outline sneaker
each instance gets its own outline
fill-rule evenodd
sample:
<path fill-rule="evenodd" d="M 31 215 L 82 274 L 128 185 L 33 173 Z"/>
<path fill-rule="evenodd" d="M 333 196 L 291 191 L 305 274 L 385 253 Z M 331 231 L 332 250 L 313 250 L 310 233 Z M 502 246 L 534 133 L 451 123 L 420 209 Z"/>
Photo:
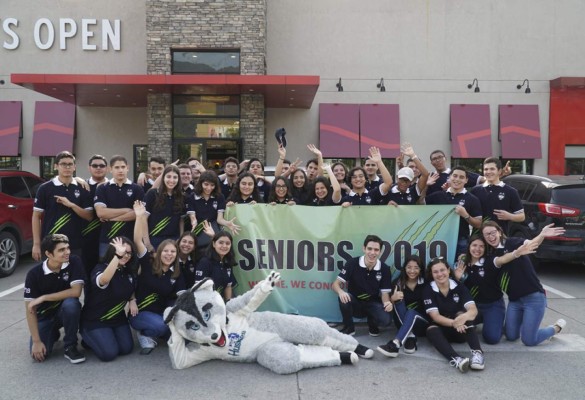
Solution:
<path fill-rule="evenodd" d="M 464 373 L 468 371 L 469 369 L 469 363 L 470 363 L 468 358 L 459 357 L 455 357 L 451 359 L 450 364 L 452 366 L 456 368 L 461 372 Z"/>
<path fill-rule="evenodd" d="M 553 326 L 555 329 L 555 334 L 559 334 L 566 325 L 567 324 L 565 320 L 563 319 L 558 319 Z M 558 332 L 557 330 L 558 328 Z"/>
<path fill-rule="evenodd" d="M 358 363 L 359 359 L 356 353 L 352 352 L 340 352 L 339 354 L 342 365 L 353 365 Z"/>
<path fill-rule="evenodd" d="M 417 349 L 417 341 L 416 337 L 409 337 L 404 341 L 404 345 L 403 349 L 405 353 L 409 354 L 413 354 Z"/>
<path fill-rule="evenodd" d="M 372 358 L 374 354 L 373 350 L 367 347 L 360 344 L 359 343 L 354 351 L 358 356 L 363 358 L 368 359 Z"/>
<path fill-rule="evenodd" d="M 370 325 L 369 328 L 369 335 L 373 337 L 376 337 L 380 335 L 380 329 L 375 325 Z"/>
<path fill-rule="evenodd" d="M 141 348 L 144 349 L 154 349 L 157 345 L 157 344 L 156 340 L 151 337 L 143 335 L 138 331 L 135 333 L 137 334 L 137 338 Z"/>
<path fill-rule="evenodd" d="M 471 352 L 472 356 L 471 359 L 470 368 L 473 370 L 483 370 L 485 366 L 484 363 L 484 357 L 482 351 L 478 350 L 472 350 Z"/>
<path fill-rule="evenodd" d="M 70 361 L 73 364 L 84 362 L 86 359 L 83 353 L 82 353 L 77 349 L 77 345 L 72 345 L 68 347 L 67 347 L 64 352 L 64 357 Z"/>
<path fill-rule="evenodd" d="M 353 327 L 347 327 L 347 326 L 343 328 L 338 332 L 351 336 L 354 336 L 355 334 L 355 328 Z"/>
<path fill-rule="evenodd" d="M 398 356 L 399 350 L 398 346 L 393 342 L 395 341 L 391 341 L 387 343 L 388 344 L 377 346 L 377 350 L 385 356 L 388 357 L 394 358 Z"/>

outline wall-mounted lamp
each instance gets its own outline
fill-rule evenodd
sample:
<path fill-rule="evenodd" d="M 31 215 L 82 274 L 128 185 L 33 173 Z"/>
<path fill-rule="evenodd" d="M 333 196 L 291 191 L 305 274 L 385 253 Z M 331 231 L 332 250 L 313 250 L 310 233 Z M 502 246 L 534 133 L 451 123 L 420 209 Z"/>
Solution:
<path fill-rule="evenodd" d="M 529 80 L 527 79 L 525 79 L 522 84 L 518 84 L 517 87 L 518 91 L 519 90 L 526 84 L 525 94 L 530 94 L 531 92 L 531 90 L 529 86 Z"/>
<path fill-rule="evenodd" d="M 342 80 L 340 77 L 339 80 L 337 84 L 336 85 L 338 92 L 343 92 L 344 90 L 343 86 L 342 85 Z"/>
<path fill-rule="evenodd" d="M 470 89 L 475 85 L 474 93 L 479 93 L 480 91 L 480 89 L 478 85 L 478 79 L 476 78 L 475 77 L 472 83 L 467 85 L 468 89 Z"/>
<path fill-rule="evenodd" d="M 379 83 L 376 85 L 377 87 L 380 91 L 381 92 L 385 92 L 386 90 L 384 83 L 384 78 L 381 78 Z"/>

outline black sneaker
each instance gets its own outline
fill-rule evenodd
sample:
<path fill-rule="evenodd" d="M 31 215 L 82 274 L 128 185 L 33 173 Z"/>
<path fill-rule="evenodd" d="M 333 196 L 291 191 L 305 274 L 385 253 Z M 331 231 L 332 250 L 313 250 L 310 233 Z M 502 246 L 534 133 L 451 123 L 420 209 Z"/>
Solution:
<path fill-rule="evenodd" d="M 379 336 L 380 334 L 380 329 L 375 325 L 369 325 L 369 335 L 375 337 Z"/>
<path fill-rule="evenodd" d="M 72 364 L 75 364 L 80 363 L 85 361 L 85 356 L 77 349 L 77 345 L 73 345 L 66 348 L 64 353 L 64 357 L 69 360 Z"/>
<path fill-rule="evenodd" d="M 340 352 L 339 354 L 342 365 L 351 365 L 359 363 L 359 359 L 355 352 Z"/>
<path fill-rule="evenodd" d="M 340 332 L 347 335 L 354 336 L 355 334 L 355 328 L 353 327 L 347 327 L 347 326 L 345 327 L 338 332 Z"/>
<path fill-rule="evenodd" d="M 411 354 L 417 351 L 417 341 L 416 337 L 407 337 L 404 343 L 404 352 L 408 354 Z"/>
<path fill-rule="evenodd" d="M 358 356 L 363 358 L 368 359 L 372 358 L 374 354 L 373 350 L 372 350 L 367 347 L 360 344 L 358 344 L 358 345 L 354 351 Z"/>
<path fill-rule="evenodd" d="M 377 349 L 378 351 L 387 357 L 389 357 L 394 358 L 398 356 L 399 350 L 398 346 L 392 341 L 391 341 L 387 343 L 388 344 L 378 346 Z"/>

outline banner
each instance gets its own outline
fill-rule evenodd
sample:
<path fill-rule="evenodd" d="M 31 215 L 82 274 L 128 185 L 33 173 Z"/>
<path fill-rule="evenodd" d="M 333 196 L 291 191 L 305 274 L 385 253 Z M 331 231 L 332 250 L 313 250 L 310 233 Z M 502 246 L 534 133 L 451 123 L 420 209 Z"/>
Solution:
<path fill-rule="evenodd" d="M 226 208 L 226 219 L 237 218 L 235 222 L 242 227 L 233 244 L 237 261 L 234 271 L 238 284 L 235 293 L 241 294 L 253 287 L 256 282 L 263 279 L 274 269 L 281 273 L 281 281 L 261 309 L 319 317 L 327 321 L 341 321 L 336 294 L 331 289 L 331 285 L 347 260 L 363 255 L 363 241 L 368 234 L 378 235 L 384 242 L 380 259 L 390 267 L 395 277 L 398 273 L 396 267 L 400 268 L 405 257 L 412 254 L 419 255 L 426 262 L 432 258 L 441 256 L 452 262 L 455 256 L 459 219 L 452 205 L 375 206 L 323 207 L 257 204 L 253 205 L 238 205 Z"/>

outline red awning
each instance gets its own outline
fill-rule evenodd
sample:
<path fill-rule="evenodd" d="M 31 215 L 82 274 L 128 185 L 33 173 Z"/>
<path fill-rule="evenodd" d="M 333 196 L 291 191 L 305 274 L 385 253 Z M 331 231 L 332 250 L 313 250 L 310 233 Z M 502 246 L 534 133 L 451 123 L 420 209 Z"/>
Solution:
<path fill-rule="evenodd" d="M 324 157 L 329 158 L 354 158 L 359 157 L 359 142 L 360 138 L 359 129 L 359 104 L 331 104 L 321 103 L 319 106 L 319 124 L 320 140 L 319 147 Z"/>
<path fill-rule="evenodd" d="M 362 104 L 360 107 L 360 129 L 361 157 L 365 158 L 369 156 L 369 148 L 373 146 L 378 147 L 383 158 L 394 158 L 400 155 L 400 133 L 399 110 L 399 105 L 395 104 Z"/>
<path fill-rule="evenodd" d="M 450 122 L 451 126 L 450 131 L 451 149 L 452 157 L 457 158 L 483 158 L 492 156 L 491 133 L 490 114 L 489 105 L 477 104 L 450 104 Z"/>
<path fill-rule="evenodd" d="M 501 151 L 503 159 L 537 159 L 542 158 L 542 152 L 538 105 L 499 105 L 499 139 L 501 142 Z"/>
<path fill-rule="evenodd" d="M 37 101 L 35 107 L 35 116 L 33 133 L 32 156 L 54 156 L 62 151 L 73 151 L 73 144 L 76 106 L 72 104 L 61 102 Z"/>
<path fill-rule="evenodd" d="M 22 129 L 22 101 L 0 101 L 0 156 L 19 156 L 19 138 L 21 137 Z"/>
<path fill-rule="evenodd" d="M 80 106 L 123 107 L 145 107 L 147 103 L 147 95 L 153 93 L 170 93 L 177 94 L 212 95 L 264 94 L 266 108 L 310 108 L 320 84 L 320 78 L 316 76 L 271 75 L 102 75 L 27 74 L 11 74 L 11 82 L 62 101 Z"/>

